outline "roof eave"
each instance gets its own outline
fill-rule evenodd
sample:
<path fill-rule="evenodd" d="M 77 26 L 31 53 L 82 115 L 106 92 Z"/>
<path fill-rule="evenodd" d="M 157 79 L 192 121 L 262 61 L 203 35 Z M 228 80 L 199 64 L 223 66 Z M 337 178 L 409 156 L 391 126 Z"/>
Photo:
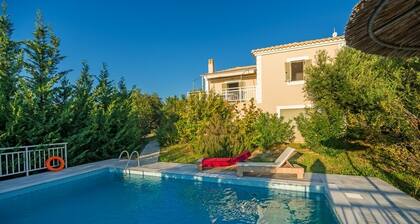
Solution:
<path fill-rule="evenodd" d="M 286 47 L 288 46 L 282 47 L 285 45 L 280 45 L 269 47 L 257 49 L 252 50 L 251 53 L 253 56 L 258 56 L 277 53 L 281 53 L 286 52 L 299 50 L 317 47 L 327 46 L 341 44 L 345 45 L 345 41 L 344 36 L 341 36 L 334 39 L 332 39 L 317 43 L 311 43 L 305 44 L 301 46 L 294 46 Z M 307 41 L 302 41 L 304 42 L 296 42 L 299 43 L 303 43 Z"/>
<path fill-rule="evenodd" d="M 255 67 L 253 68 L 249 68 L 245 69 L 237 70 L 222 72 L 208 73 L 204 73 L 203 76 L 208 79 L 218 78 L 229 77 L 245 75 L 249 75 L 256 74 L 256 69 Z"/>

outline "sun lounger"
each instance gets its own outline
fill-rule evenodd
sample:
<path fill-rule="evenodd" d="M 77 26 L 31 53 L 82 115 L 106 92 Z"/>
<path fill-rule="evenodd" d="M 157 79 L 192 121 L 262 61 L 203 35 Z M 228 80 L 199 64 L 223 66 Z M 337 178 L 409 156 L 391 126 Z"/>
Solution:
<path fill-rule="evenodd" d="M 287 161 L 292 155 L 296 149 L 289 147 L 287 147 L 281 155 L 276 159 L 274 163 L 260 162 L 239 162 L 237 165 L 237 175 L 242 176 L 247 173 L 262 174 L 296 174 L 298 179 L 302 179 L 304 174 L 304 168 L 303 168 L 296 164 L 291 164 Z"/>

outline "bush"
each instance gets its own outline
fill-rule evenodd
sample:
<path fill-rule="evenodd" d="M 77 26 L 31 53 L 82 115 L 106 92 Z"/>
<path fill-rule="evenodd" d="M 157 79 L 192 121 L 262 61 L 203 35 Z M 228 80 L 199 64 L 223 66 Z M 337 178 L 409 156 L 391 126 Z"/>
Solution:
<path fill-rule="evenodd" d="M 370 161 L 374 161 L 372 164 L 385 175 L 384 179 L 389 182 L 418 199 L 420 198 L 420 176 L 419 172 L 420 168 L 420 140 L 416 140 L 414 144 L 408 144 L 376 145 L 370 149 L 366 156 Z"/>
<path fill-rule="evenodd" d="M 168 97 L 163 105 L 160 113 L 161 117 L 159 120 L 160 122 L 158 127 L 156 131 L 156 135 L 157 139 L 162 146 L 166 146 L 178 143 L 179 139 L 178 131 L 175 124 L 179 119 L 180 110 L 184 108 L 185 98 L 172 97 Z"/>
<path fill-rule="evenodd" d="M 241 143 L 238 137 L 238 127 L 230 117 L 223 117 L 218 114 L 214 114 L 206 124 L 204 124 L 203 128 L 199 130 L 192 144 L 193 148 L 200 153 L 206 156 L 215 157 L 229 157 L 234 155 L 240 153 L 241 149 Z"/>
<path fill-rule="evenodd" d="M 301 114 L 295 118 L 298 129 L 304 138 L 305 140 L 305 145 L 315 151 L 322 152 L 326 152 L 330 154 L 333 154 L 337 147 L 334 147 L 340 139 L 344 137 L 345 131 L 345 125 L 344 118 L 338 111 L 330 112 L 329 114 L 315 110 L 308 110 L 306 114 Z"/>
<path fill-rule="evenodd" d="M 185 100 L 182 107 L 178 109 L 179 119 L 175 125 L 179 135 L 179 142 L 185 143 L 192 142 L 196 137 L 197 133 L 205 127 L 205 126 L 215 114 L 219 115 L 221 119 L 232 118 L 234 111 L 234 106 L 225 101 L 219 96 L 212 92 L 208 94 L 204 93 L 198 93 L 189 95 Z"/>
<path fill-rule="evenodd" d="M 293 127 L 291 124 L 292 120 L 285 122 L 283 118 L 284 117 L 280 117 L 276 114 L 262 113 L 258 117 L 255 123 L 254 137 L 254 141 L 255 145 L 264 149 L 268 149 L 272 146 L 276 144 L 283 144 L 292 141 L 294 137 Z"/>
<path fill-rule="evenodd" d="M 178 132 L 175 126 L 175 123 L 177 120 L 176 116 L 167 115 L 163 115 L 161 119 L 161 124 L 157 130 L 156 133 L 156 137 L 161 146 L 166 146 L 178 143 L 179 135 L 178 137 Z"/>
<path fill-rule="evenodd" d="M 194 141 L 198 132 L 202 130 L 208 123 L 212 117 L 216 114 L 220 115 L 222 119 L 233 116 L 234 111 L 234 107 L 225 101 L 220 97 L 213 93 L 208 94 L 202 93 L 198 93 L 194 94 L 191 94 L 187 97 L 178 98 L 176 97 L 171 97 L 166 100 L 161 113 L 161 121 L 158 129 L 157 130 L 157 137 L 161 145 L 169 145 L 175 143 L 190 143 Z"/>
<path fill-rule="evenodd" d="M 168 145 L 176 143 L 186 143 L 190 144 L 194 150 L 207 156 L 232 156 L 244 150 L 252 150 L 257 147 L 268 148 L 275 144 L 289 142 L 293 137 L 291 122 L 284 122 L 282 118 L 265 113 L 255 107 L 253 101 L 249 104 L 243 106 L 241 110 L 237 110 L 233 105 L 225 101 L 219 96 L 213 93 L 207 94 L 201 93 L 199 94 L 194 94 L 182 99 L 172 98 L 168 98 L 163 107 L 161 122 L 160 126 L 157 131 L 157 135 L 159 142 L 163 145 Z"/>
<path fill-rule="evenodd" d="M 255 137 L 256 133 L 255 134 L 256 123 L 258 119 L 262 114 L 262 110 L 255 107 L 253 98 L 249 104 L 243 104 L 241 110 L 236 110 L 236 117 L 235 121 L 238 127 L 239 137 L 242 144 L 241 145 L 242 148 L 252 151 L 257 145 L 255 141 Z"/>
<path fill-rule="evenodd" d="M 418 103 L 420 98 L 420 81 L 419 77 L 420 65 L 420 59 L 416 57 L 407 59 L 401 58 L 389 58 L 371 55 L 349 48 L 343 48 L 334 60 L 328 57 L 325 51 L 320 52 L 317 56 L 316 64 L 306 70 L 306 79 L 305 92 L 308 99 L 313 102 L 314 106 L 323 113 L 322 118 L 331 125 L 341 126 L 342 119 L 336 120 L 340 124 L 333 124 L 335 114 L 329 114 L 328 111 L 338 111 L 346 119 L 348 136 L 361 137 L 375 144 L 395 144 L 400 143 L 409 144 L 420 137 L 419 122 L 420 108 Z M 352 133 L 355 129 L 357 133 Z"/>
<path fill-rule="evenodd" d="M 380 173 L 380 178 L 391 183 L 414 196 L 418 197 L 420 189 L 418 157 L 419 159 L 420 119 L 420 75 L 420 58 L 416 57 L 406 58 L 394 58 L 371 55 L 349 48 L 342 48 L 334 59 L 329 58 L 325 51 L 318 53 L 315 65 L 308 67 L 305 71 L 305 92 L 307 99 L 313 103 L 314 107 L 306 116 L 299 116 L 296 120 L 300 131 L 305 139 L 306 145 L 313 150 L 333 153 L 351 149 L 364 149 L 363 145 L 369 146 L 365 153 L 368 159 Z"/>

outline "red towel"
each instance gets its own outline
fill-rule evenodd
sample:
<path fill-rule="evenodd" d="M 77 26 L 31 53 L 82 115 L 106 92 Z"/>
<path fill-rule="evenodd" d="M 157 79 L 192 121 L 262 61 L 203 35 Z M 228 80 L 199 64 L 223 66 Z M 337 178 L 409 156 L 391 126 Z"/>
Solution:
<path fill-rule="evenodd" d="M 230 157 L 220 158 L 206 158 L 202 160 L 202 168 L 207 168 L 222 167 L 231 166 L 237 163 L 237 162 L 241 162 L 247 160 L 251 155 L 251 153 L 250 152 L 246 150 L 239 155 L 235 157 L 231 158 Z"/>

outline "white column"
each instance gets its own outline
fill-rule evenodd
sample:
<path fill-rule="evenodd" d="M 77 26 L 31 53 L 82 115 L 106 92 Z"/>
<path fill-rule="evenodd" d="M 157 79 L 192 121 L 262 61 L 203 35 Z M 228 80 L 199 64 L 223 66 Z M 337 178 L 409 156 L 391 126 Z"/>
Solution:
<path fill-rule="evenodd" d="M 208 93 L 209 91 L 209 85 L 208 80 L 206 76 L 203 76 L 204 88 L 205 92 Z"/>
<path fill-rule="evenodd" d="M 262 56 L 258 55 L 260 56 L 256 56 L 256 70 L 257 68 L 256 75 L 256 103 L 262 103 Z"/>

